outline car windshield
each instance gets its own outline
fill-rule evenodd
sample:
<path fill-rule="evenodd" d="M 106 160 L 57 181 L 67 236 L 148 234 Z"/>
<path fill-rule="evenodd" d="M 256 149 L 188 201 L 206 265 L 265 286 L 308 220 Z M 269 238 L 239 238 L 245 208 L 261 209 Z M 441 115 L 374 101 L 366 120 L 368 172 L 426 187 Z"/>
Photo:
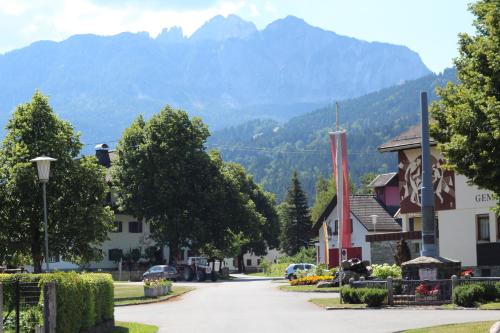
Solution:
<path fill-rule="evenodd" d="M 199 265 L 206 266 L 207 264 L 207 259 L 203 258 L 197 258 L 196 260 Z"/>

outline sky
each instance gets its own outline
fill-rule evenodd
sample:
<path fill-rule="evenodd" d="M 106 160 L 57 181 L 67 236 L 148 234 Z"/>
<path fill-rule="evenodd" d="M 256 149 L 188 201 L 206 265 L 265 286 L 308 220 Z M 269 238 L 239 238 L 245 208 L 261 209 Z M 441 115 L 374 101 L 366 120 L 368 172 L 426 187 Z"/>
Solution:
<path fill-rule="evenodd" d="M 165 28 L 180 26 L 187 37 L 205 22 L 214 16 L 234 14 L 254 23 L 260 29 L 277 19 L 292 15 L 302 18 L 309 24 L 344 35 L 368 41 L 376 41 L 404 45 L 419 53 L 425 64 L 435 73 L 453 65 L 452 59 L 457 56 L 457 34 L 461 32 L 474 33 L 472 14 L 468 12 L 467 5 L 471 0 L 253 0 L 79 0 L 0 0 L 0 54 L 26 46 L 38 40 L 48 40 L 61 41 L 72 35 L 91 33 L 101 35 L 111 35 L 126 31 L 134 32 L 147 31 L 154 38 Z"/>

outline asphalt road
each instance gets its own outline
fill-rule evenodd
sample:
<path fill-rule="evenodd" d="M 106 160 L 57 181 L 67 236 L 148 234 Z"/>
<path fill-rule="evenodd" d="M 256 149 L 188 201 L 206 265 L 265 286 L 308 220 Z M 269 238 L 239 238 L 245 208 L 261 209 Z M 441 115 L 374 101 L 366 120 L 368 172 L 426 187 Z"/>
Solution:
<path fill-rule="evenodd" d="M 284 292 L 278 289 L 279 283 L 267 280 L 251 280 L 210 283 L 192 283 L 198 288 L 172 301 L 144 305 L 121 307 L 115 308 L 115 318 L 119 321 L 131 321 L 160 326 L 160 332 L 171 333 L 218 333 L 233 332 L 237 333 L 322 332 L 393 332 L 406 329 L 431 326 L 442 324 L 489 320 L 500 320 L 500 311 L 460 310 L 426 310 L 414 309 L 368 310 L 326 310 L 306 301 L 311 298 L 324 297 L 332 297 L 333 294 Z"/>

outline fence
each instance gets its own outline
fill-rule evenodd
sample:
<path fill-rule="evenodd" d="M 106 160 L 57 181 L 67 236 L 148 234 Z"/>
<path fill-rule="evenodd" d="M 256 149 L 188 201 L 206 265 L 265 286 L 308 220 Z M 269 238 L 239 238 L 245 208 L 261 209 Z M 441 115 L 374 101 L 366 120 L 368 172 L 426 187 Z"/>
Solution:
<path fill-rule="evenodd" d="M 500 277 L 481 277 L 459 278 L 453 275 L 451 279 L 429 280 L 413 280 L 393 279 L 389 277 L 387 280 L 365 280 L 355 281 L 351 279 L 350 283 L 351 287 L 358 288 L 366 287 L 369 288 L 378 288 L 387 289 L 388 293 L 388 297 L 387 301 L 388 305 L 412 306 L 419 305 L 438 305 L 451 303 L 454 288 L 461 285 L 468 284 L 494 284 L 500 281 Z"/>
<path fill-rule="evenodd" d="M 51 282 L 44 285 L 42 294 L 42 289 L 37 282 L 25 282 L 16 280 L 0 282 L 0 333 L 30 333 L 34 332 L 47 333 L 55 333 L 56 318 L 55 297 L 55 283 Z"/>

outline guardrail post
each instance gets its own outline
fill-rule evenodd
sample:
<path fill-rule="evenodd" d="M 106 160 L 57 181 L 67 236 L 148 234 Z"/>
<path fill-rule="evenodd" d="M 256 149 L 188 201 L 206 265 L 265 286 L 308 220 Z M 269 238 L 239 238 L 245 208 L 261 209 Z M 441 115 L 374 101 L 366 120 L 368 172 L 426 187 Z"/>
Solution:
<path fill-rule="evenodd" d="M 3 327 L 3 286 L 1 282 L 0 285 L 0 333 L 2 333 L 4 332 Z"/>
<path fill-rule="evenodd" d="M 56 333 L 57 308 L 56 293 L 56 282 L 47 282 L 44 287 L 44 333 Z"/>
<path fill-rule="evenodd" d="M 388 304 L 389 306 L 393 306 L 393 279 L 390 275 L 387 279 L 387 283 L 388 299 Z"/>
<path fill-rule="evenodd" d="M 452 289 L 451 292 L 452 290 L 452 294 L 453 296 L 453 291 L 458 285 L 458 277 L 456 275 L 452 275 L 451 278 Z"/>

